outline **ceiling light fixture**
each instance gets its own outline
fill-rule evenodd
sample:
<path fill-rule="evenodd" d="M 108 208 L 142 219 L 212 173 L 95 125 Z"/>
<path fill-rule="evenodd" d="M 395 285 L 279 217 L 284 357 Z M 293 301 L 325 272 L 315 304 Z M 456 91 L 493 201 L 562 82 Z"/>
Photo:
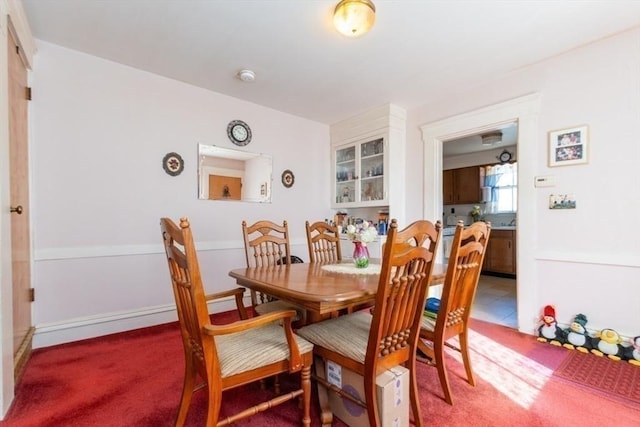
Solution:
<path fill-rule="evenodd" d="M 252 70 L 243 69 L 237 73 L 237 77 L 244 82 L 253 82 L 255 79 L 255 74 Z"/>
<path fill-rule="evenodd" d="M 489 146 L 502 142 L 502 132 L 497 131 L 499 132 L 493 132 L 482 135 L 481 134 L 482 144 L 484 146 Z"/>
<path fill-rule="evenodd" d="M 372 1 L 368 0 L 341 0 L 337 5 L 334 12 L 334 25 L 339 32 L 344 35 L 350 37 L 358 37 L 369 31 L 372 27 L 375 21 L 375 7 Z"/>

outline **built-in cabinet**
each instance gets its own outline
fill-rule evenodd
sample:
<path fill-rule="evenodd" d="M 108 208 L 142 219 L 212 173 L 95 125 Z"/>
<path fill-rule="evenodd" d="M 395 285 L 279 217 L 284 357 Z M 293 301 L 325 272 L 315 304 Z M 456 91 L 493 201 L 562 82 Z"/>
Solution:
<path fill-rule="evenodd" d="M 481 173 L 479 166 L 472 166 L 463 168 L 451 169 L 443 171 L 443 205 L 460 204 L 468 204 L 481 202 Z"/>
<path fill-rule="evenodd" d="M 500 230 L 492 229 L 490 235 L 489 241 L 483 265 L 483 272 L 489 272 L 507 274 L 512 275 L 516 274 L 516 230 Z"/>
<path fill-rule="evenodd" d="M 334 208 L 370 206 L 379 206 L 388 204 L 388 179 L 385 173 L 387 168 L 387 145 L 383 138 L 374 138 L 334 147 L 332 153 L 333 175 L 334 182 L 332 186 L 333 192 L 332 199 Z"/>
<path fill-rule="evenodd" d="M 406 110 L 392 104 L 386 104 L 361 113 L 345 120 L 332 124 L 330 128 L 330 170 L 330 175 L 326 177 L 330 184 L 330 207 L 340 213 L 366 219 L 376 219 L 382 211 L 389 218 L 397 219 L 399 224 L 408 224 L 406 217 L 406 195 L 407 191 L 406 178 Z"/>

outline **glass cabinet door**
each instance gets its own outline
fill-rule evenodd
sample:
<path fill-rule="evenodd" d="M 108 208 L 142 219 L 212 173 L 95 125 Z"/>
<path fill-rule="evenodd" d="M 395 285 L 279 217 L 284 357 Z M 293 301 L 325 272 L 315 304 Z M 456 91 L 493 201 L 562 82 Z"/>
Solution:
<path fill-rule="evenodd" d="M 356 201 L 356 181 L 357 177 L 356 172 L 356 150 L 355 146 L 349 146 L 349 147 L 338 149 L 335 153 L 335 183 L 336 204 L 352 203 Z"/>
<path fill-rule="evenodd" d="M 337 147 L 334 152 L 335 192 L 334 207 L 365 206 L 378 206 L 386 202 L 385 157 L 385 146 L 383 138 Z"/>
<path fill-rule="evenodd" d="M 384 176 L 384 148 L 382 139 L 372 141 L 361 144 L 360 149 L 360 201 L 364 202 L 379 201 L 385 199 Z"/>

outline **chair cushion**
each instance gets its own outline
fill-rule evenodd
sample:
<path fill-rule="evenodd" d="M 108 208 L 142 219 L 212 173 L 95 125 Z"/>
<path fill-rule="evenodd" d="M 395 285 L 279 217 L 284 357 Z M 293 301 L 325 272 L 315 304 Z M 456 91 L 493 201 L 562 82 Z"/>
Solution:
<path fill-rule="evenodd" d="M 293 319 L 294 322 L 301 319 L 300 311 L 301 309 L 292 304 L 282 300 L 275 300 L 256 305 L 255 310 L 259 315 L 262 315 L 277 311 L 288 310 L 296 310 L 296 314 Z"/>
<path fill-rule="evenodd" d="M 423 315 L 422 317 L 421 324 L 421 328 L 432 332 L 435 330 L 435 326 L 436 320 L 428 316 Z"/>
<path fill-rule="evenodd" d="M 280 361 L 289 359 L 289 349 L 283 328 L 277 322 L 260 327 L 232 334 L 215 337 L 221 368 L 221 374 L 223 378 L 234 375 Z M 301 354 L 313 351 L 313 344 L 294 334 L 297 343 Z"/>
<path fill-rule="evenodd" d="M 367 312 L 359 312 L 347 315 L 309 325 L 299 329 L 296 333 L 315 344 L 334 352 L 339 353 L 359 363 L 364 363 L 367 347 L 372 318 L 371 314 Z"/>

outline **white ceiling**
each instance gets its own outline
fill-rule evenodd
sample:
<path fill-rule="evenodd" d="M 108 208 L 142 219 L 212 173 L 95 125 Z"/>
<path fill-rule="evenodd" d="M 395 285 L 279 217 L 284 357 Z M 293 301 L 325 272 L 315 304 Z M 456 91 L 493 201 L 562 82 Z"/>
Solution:
<path fill-rule="evenodd" d="M 390 102 L 407 109 L 424 105 L 430 100 L 460 94 L 478 84 L 588 43 L 640 25 L 640 0 L 534 1 L 374 0 L 377 11 L 376 23 L 371 32 L 358 39 L 345 38 L 332 29 L 331 18 L 336 0 L 22 0 L 35 38 L 101 57 L 315 121 L 331 124 L 361 112 Z M 245 67 L 257 73 L 255 82 L 245 84 L 234 76 Z"/>
<path fill-rule="evenodd" d="M 497 149 L 502 148 L 506 149 L 517 145 L 518 128 L 516 123 L 510 123 L 494 130 L 502 133 L 501 141 L 489 146 L 482 145 L 482 139 L 481 134 L 468 136 L 459 139 L 444 141 L 443 148 L 443 157 L 448 157 L 465 154 Z M 482 132 L 484 134 L 494 132 L 493 131 Z"/>

